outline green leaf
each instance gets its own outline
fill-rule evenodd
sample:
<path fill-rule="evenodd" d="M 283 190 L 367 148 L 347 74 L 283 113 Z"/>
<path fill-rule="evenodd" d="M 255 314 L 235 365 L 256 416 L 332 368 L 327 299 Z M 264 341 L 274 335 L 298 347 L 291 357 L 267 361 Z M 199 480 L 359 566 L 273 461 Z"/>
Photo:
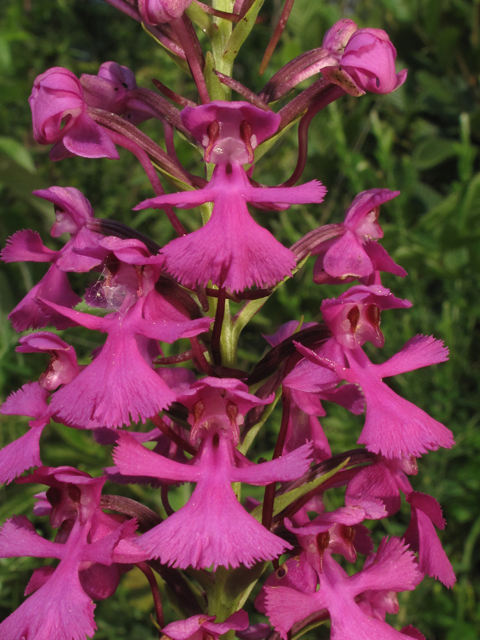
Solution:
<path fill-rule="evenodd" d="M 188 574 L 195 578 L 204 588 L 208 599 L 208 614 L 217 616 L 218 620 L 223 620 L 243 606 L 245 601 L 256 583 L 269 564 L 266 562 L 260 562 L 249 568 L 242 565 L 234 569 L 220 566 L 213 572 L 188 568 Z"/>
<path fill-rule="evenodd" d="M 0 34 L 0 66 L 2 70 L 7 71 L 11 68 L 12 60 L 10 48 L 9 44 L 4 36 Z"/>
<path fill-rule="evenodd" d="M 461 207 L 461 222 L 466 226 L 467 219 L 473 223 L 475 218 L 480 217 L 480 173 L 475 175 L 469 183 L 465 193 Z"/>
<path fill-rule="evenodd" d="M 200 6 L 195 3 L 192 3 L 185 12 L 188 16 L 208 37 L 212 36 L 214 26 L 212 21 L 210 17 Z"/>
<path fill-rule="evenodd" d="M 256 0 L 242 19 L 237 24 L 234 29 L 232 34 L 229 39 L 224 51 L 223 57 L 227 64 L 232 65 L 241 47 L 247 38 L 255 24 L 259 12 L 265 0 Z"/>
<path fill-rule="evenodd" d="M 208 92 L 210 96 L 213 100 L 223 100 L 228 99 L 228 95 L 229 91 L 227 87 L 221 83 L 215 72 L 215 61 L 211 52 L 207 51 L 205 58 L 204 76 Z"/>
<path fill-rule="evenodd" d="M 299 632 L 292 636 L 292 640 L 297 640 L 301 637 L 306 633 L 320 626 L 326 622 L 325 620 L 322 620 L 315 622 L 305 626 Z"/>
<path fill-rule="evenodd" d="M 420 170 L 425 170 L 436 166 L 448 159 L 458 154 L 458 143 L 452 140 L 443 138 L 432 137 L 424 140 L 418 144 L 413 153 L 412 160 L 414 166 Z"/>
<path fill-rule="evenodd" d="M 0 137 L 0 151 L 2 152 L 12 160 L 31 173 L 35 173 L 36 169 L 30 154 L 22 144 L 13 138 L 9 137 Z"/>
<path fill-rule="evenodd" d="M 261 418 L 258 423 L 251 428 L 246 435 L 244 440 L 238 448 L 239 451 L 244 455 L 245 455 L 252 444 L 256 436 L 261 428 L 269 417 L 273 411 L 281 396 L 281 388 L 277 389 L 274 401 L 267 406 L 263 412 Z M 250 392 L 254 392 L 251 389 Z M 259 383 L 259 385 L 263 383 Z"/>

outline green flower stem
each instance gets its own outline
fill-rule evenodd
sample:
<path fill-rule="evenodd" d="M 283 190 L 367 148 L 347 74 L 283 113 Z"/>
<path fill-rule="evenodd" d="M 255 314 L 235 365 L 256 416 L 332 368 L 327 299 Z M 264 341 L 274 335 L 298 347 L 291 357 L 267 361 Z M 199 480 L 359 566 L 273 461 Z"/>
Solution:
<path fill-rule="evenodd" d="M 249 568 L 242 565 L 235 569 L 218 567 L 215 572 L 209 574 L 209 579 L 202 581 L 202 585 L 205 589 L 208 601 L 208 615 L 214 615 L 217 617 L 216 622 L 221 622 L 240 609 L 244 604 L 254 586 L 269 564 L 265 562 L 260 562 Z M 233 630 L 222 636 L 222 638 L 233 640 L 235 633 Z"/>
<path fill-rule="evenodd" d="M 232 77 L 233 61 L 224 59 L 224 51 L 232 33 L 232 24 L 230 21 L 215 17 L 213 19 L 214 30 L 212 29 L 211 41 L 214 64 L 214 69 L 219 71 L 227 76 Z M 211 93 L 212 100 L 231 100 L 231 90 L 227 87 L 218 82 L 215 86 L 214 93 Z M 234 0 L 212 0 L 212 6 L 214 9 L 231 13 L 233 10 Z"/>
<path fill-rule="evenodd" d="M 252 444 L 256 436 L 269 417 L 273 411 L 281 396 L 281 386 L 276 392 L 274 401 L 269 405 L 268 404 L 262 414 L 261 418 L 258 423 L 251 428 L 246 435 L 242 443 L 238 446 L 238 450 L 244 455 L 245 455 Z M 250 388 L 250 393 L 254 393 L 254 389 Z M 262 383 L 257 386 L 261 386 Z"/>
<path fill-rule="evenodd" d="M 223 60 L 226 67 L 232 68 L 235 59 L 241 47 L 247 38 L 254 26 L 260 10 L 265 0 L 255 0 L 255 1 L 242 19 L 238 23 L 235 27 L 227 43 L 225 43 L 223 54 Z M 218 70 L 223 72 L 222 69 L 218 68 Z"/>
<path fill-rule="evenodd" d="M 235 367 L 237 360 L 237 351 L 238 339 L 234 331 L 234 326 L 230 310 L 230 304 L 229 300 L 225 300 L 225 308 L 221 339 L 220 342 L 222 361 L 223 365 L 229 367 Z"/>

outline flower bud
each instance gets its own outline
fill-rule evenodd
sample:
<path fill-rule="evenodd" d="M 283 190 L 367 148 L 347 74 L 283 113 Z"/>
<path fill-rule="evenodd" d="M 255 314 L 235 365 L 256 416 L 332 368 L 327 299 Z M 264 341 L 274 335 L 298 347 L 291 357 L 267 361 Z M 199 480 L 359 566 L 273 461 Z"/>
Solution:
<path fill-rule="evenodd" d="M 118 160 L 118 156 L 115 146 L 104 129 L 94 122 L 88 114 L 81 83 L 71 71 L 60 67 L 55 67 L 48 70 L 36 78 L 29 101 L 32 112 L 34 139 L 41 144 L 55 144 L 50 156 L 53 161 L 74 155 L 91 158 L 106 157 Z"/>
<path fill-rule="evenodd" d="M 386 32 L 380 29 L 365 28 L 355 31 L 348 40 L 338 66 L 325 67 L 322 71 L 323 75 L 335 84 L 339 85 L 352 95 L 361 95 L 367 91 L 380 94 L 390 93 L 403 84 L 407 75 L 407 71 L 403 70 L 397 74 L 395 70 L 396 51 Z"/>
<path fill-rule="evenodd" d="M 176 19 L 181 17 L 184 12 L 189 6 L 193 0 L 138 0 L 138 8 L 143 20 L 147 23 L 152 25 L 156 25 L 160 23 L 168 23 Z"/>

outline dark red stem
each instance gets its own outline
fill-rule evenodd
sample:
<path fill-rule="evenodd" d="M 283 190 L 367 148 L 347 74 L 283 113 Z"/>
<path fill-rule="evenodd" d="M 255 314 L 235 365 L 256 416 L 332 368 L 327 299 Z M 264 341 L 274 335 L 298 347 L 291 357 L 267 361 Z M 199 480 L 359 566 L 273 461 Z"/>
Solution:
<path fill-rule="evenodd" d="M 224 289 L 219 289 L 218 299 L 212 336 L 211 346 L 213 361 L 215 365 L 221 365 L 222 363 L 221 348 L 220 343 L 224 317 L 225 313 L 225 306 L 226 298 Z"/>
<path fill-rule="evenodd" d="M 291 392 L 289 388 L 284 387 L 282 391 L 282 400 L 283 408 L 281 425 L 280 430 L 272 459 L 279 458 L 282 454 L 285 442 L 290 415 L 291 401 Z M 270 530 L 272 524 L 275 492 L 276 483 L 272 483 L 267 485 L 265 490 L 262 515 L 262 525 L 269 530 Z"/>
<path fill-rule="evenodd" d="M 176 363 L 185 362 L 191 360 L 194 356 L 193 350 L 190 349 L 182 353 L 174 356 L 164 357 L 159 357 L 154 360 L 154 364 L 158 364 L 166 366 L 167 365 L 178 364 Z"/>
<path fill-rule="evenodd" d="M 268 45 L 262 60 L 259 71 L 259 75 L 263 75 L 279 40 L 282 34 L 287 22 L 295 0 L 286 0 L 280 19 L 276 27 L 273 35 Z"/>
<path fill-rule="evenodd" d="M 140 562 L 135 565 L 140 569 L 147 579 L 152 592 L 154 603 L 157 622 L 161 629 L 165 624 L 164 620 L 163 611 L 159 589 L 153 572 L 151 568 L 144 562 Z"/>
<path fill-rule="evenodd" d="M 190 337 L 190 341 L 196 362 L 197 363 L 197 367 L 201 372 L 205 373 L 209 376 L 215 376 L 215 373 L 206 359 L 202 348 L 199 343 L 198 338 L 194 337 Z"/>
<path fill-rule="evenodd" d="M 161 496 L 162 504 L 168 516 L 170 516 L 174 514 L 175 513 L 169 502 L 168 497 L 168 492 L 169 488 L 168 485 L 164 484 L 161 488 Z"/>
<path fill-rule="evenodd" d="M 167 436 L 178 446 L 183 450 L 193 455 L 194 455 L 198 452 L 195 447 L 185 440 L 166 424 L 160 416 L 152 416 L 150 419 L 157 428 L 159 429 Z"/>
<path fill-rule="evenodd" d="M 158 90 L 162 93 L 168 98 L 177 104 L 183 107 L 188 106 L 193 107 L 198 106 L 196 103 L 176 93 L 172 90 L 167 87 L 162 82 L 157 79 L 152 79 L 152 82 Z"/>
<path fill-rule="evenodd" d="M 192 34 L 187 25 L 188 17 L 184 14 L 183 16 L 171 22 L 171 24 L 179 40 L 181 45 L 185 52 L 188 63 L 193 77 L 198 90 L 200 99 L 203 104 L 209 103 L 210 99 L 203 74 L 202 65 L 198 57 L 196 44 L 192 38 Z"/>
<path fill-rule="evenodd" d="M 298 131 L 298 135 L 299 147 L 297 164 L 292 175 L 288 180 L 284 182 L 282 186 L 288 187 L 293 186 L 297 182 L 306 166 L 308 150 L 308 130 L 313 117 L 326 106 L 344 94 L 344 90 L 334 84 L 330 89 L 324 93 L 307 111 L 300 121 Z"/>

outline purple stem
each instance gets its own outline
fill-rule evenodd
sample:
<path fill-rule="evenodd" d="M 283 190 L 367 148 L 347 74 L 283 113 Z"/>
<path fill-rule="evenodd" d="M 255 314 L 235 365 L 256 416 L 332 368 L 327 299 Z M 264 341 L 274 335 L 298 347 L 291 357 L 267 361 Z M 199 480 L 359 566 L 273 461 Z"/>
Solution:
<path fill-rule="evenodd" d="M 276 27 L 273 35 L 268 45 L 262 60 L 259 71 L 259 75 L 263 75 L 279 40 L 282 34 L 287 22 L 295 0 L 286 0 L 280 19 Z"/>
<path fill-rule="evenodd" d="M 168 365 L 175 364 L 182 362 L 190 361 L 194 356 L 192 349 L 190 349 L 182 353 L 174 356 L 164 357 L 159 357 L 154 360 L 154 364 L 158 364 L 166 366 Z"/>
<path fill-rule="evenodd" d="M 185 22 L 188 19 L 185 15 L 171 22 L 171 24 L 179 40 L 181 45 L 185 52 L 187 61 L 198 90 L 201 102 L 204 104 L 210 103 L 210 99 L 203 74 L 202 67 L 197 55 L 197 51 Z"/>
<path fill-rule="evenodd" d="M 181 167 L 180 163 L 177 156 L 176 151 L 174 144 L 174 129 L 165 119 L 161 119 L 164 129 L 164 134 L 166 149 L 169 156 L 176 161 L 177 164 Z"/>
<path fill-rule="evenodd" d="M 161 490 L 161 498 L 162 504 L 168 516 L 170 516 L 174 514 L 175 513 L 169 502 L 168 498 L 168 494 L 169 486 L 167 485 L 162 485 Z"/>
<path fill-rule="evenodd" d="M 209 364 L 204 355 L 202 347 L 201 347 L 197 337 L 191 337 L 189 338 L 194 354 L 197 368 L 202 372 L 205 373 L 209 376 L 215 376 L 215 372 Z"/>
<path fill-rule="evenodd" d="M 225 313 L 225 303 L 226 297 L 224 289 L 220 289 L 219 292 L 214 325 L 212 333 L 211 346 L 213 361 L 215 365 L 221 365 L 222 361 L 220 343 L 224 317 Z"/>
<path fill-rule="evenodd" d="M 290 415 L 291 401 L 291 390 L 285 386 L 282 391 L 282 398 L 283 408 L 281 425 L 279 434 L 272 459 L 279 458 L 282 454 L 285 442 Z M 274 482 L 266 486 L 264 497 L 262 516 L 262 525 L 269 530 L 270 530 L 272 524 L 276 482 Z"/>
<path fill-rule="evenodd" d="M 163 611 L 159 589 L 155 577 L 151 568 L 144 562 L 140 562 L 135 565 L 143 572 L 147 579 L 152 592 L 154 603 L 157 622 L 160 627 L 163 628 L 165 624 L 164 620 Z"/>
<path fill-rule="evenodd" d="M 187 106 L 194 107 L 198 106 L 196 103 L 178 94 L 164 85 L 162 82 L 157 79 L 153 78 L 152 82 L 158 90 L 162 92 L 165 96 L 177 104 L 183 107 Z"/>
<path fill-rule="evenodd" d="M 215 72 L 219 79 L 221 83 L 227 86 L 235 91 L 240 95 L 245 98 L 255 106 L 265 111 L 272 111 L 271 107 L 265 102 L 256 94 L 241 83 L 232 78 L 229 77 L 218 71 Z"/>
<path fill-rule="evenodd" d="M 325 91 L 313 105 L 309 107 L 306 113 L 301 119 L 299 124 L 298 133 L 299 148 L 297 164 L 294 171 L 289 179 L 281 185 L 287 187 L 293 186 L 301 176 L 306 165 L 308 152 L 308 130 L 314 116 L 321 110 L 329 104 L 340 97 L 345 94 L 344 90 L 336 85 L 332 85 Z"/>
<path fill-rule="evenodd" d="M 267 102 L 271 102 L 277 100 L 287 93 L 292 88 L 300 82 L 318 72 L 325 65 L 323 61 L 330 54 L 327 50 L 320 47 L 304 53 L 300 55 L 288 63 L 277 72 L 266 84 L 259 94 L 262 99 Z"/>
<path fill-rule="evenodd" d="M 114 143 L 125 148 L 135 155 L 141 164 L 147 175 L 157 196 L 160 196 L 165 194 L 159 178 L 145 151 L 133 141 L 119 133 L 108 129 L 108 134 Z M 172 207 L 165 205 L 164 209 L 167 216 L 172 225 L 179 236 L 186 236 L 186 231 L 174 212 Z"/>
<path fill-rule="evenodd" d="M 152 416 L 150 419 L 153 424 L 159 429 L 168 437 L 180 448 L 185 451 L 193 455 L 194 455 L 198 452 L 195 447 L 185 440 L 166 424 L 160 416 Z"/>

